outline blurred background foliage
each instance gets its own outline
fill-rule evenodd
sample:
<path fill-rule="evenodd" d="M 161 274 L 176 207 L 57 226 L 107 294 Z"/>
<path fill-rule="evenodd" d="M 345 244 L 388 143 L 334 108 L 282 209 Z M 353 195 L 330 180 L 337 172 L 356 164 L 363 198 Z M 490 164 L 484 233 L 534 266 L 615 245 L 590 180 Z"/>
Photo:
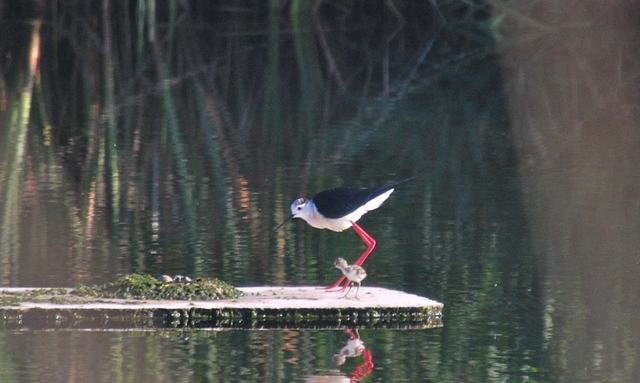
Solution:
<path fill-rule="evenodd" d="M 479 80 L 468 67 L 479 58 L 490 56 L 492 40 L 488 5 L 447 2 L 435 6 L 428 2 L 243 2 L 209 2 L 151 1 L 91 2 L 70 1 L 2 3 L 3 39 L 3 138 L 3 224 L 2 281 L 50 285 L 72 268 L 71 279 L 84 281 L 136 269 L 154 269 L 198 274 L 215 269 L 226 275 L 242 275 L 263 269 L 272 251 L 284 252 L 267 228 L 285 216 L 289 200 L 297 193 L 310 193 L 352 179 L 357 186 L 387 182 L 404 175 L 438 173 L 441 180 L 452 161 L 481 167 L 488 157 L 505 163 L 509 153 L 490 154 L 494 140 L 504 147 L 505 127 L 488 129 L 486 125 L 501 117 L 501 94 L 495 92 L 496 69 L 489 69 Z M 453 114 L 447 100 L 457 97 L 469 85 L 490 99 L 465 101 L 454 114 L 464 120 L 483 115 L 484 124 L 473 125 L 464 133 L 440 116 Z M 40 239 L 41 257 L 55 256 L 60 268 L 38 276 L 34 251 L 25 251 L 29 238 Z M 453 167 L 459 185 L 468 170 Z M 57 240 L 72 245 L 52 252 Z M 40 210 L 27 217 L 26 203 Z M 31 219 L 37 222 L 29 230 L 20 226 Z M 31 179 L 32 186 L 26 202 L 22 197 Z M 390 159 L 395 168 L 379 172 Z M 30 253 L 8 260 L 9 254 Z M 456 82 L 445 78 L 454 71 Z M 258 262 L 248 262 L 250 253 Z M 397 112 L 410 107 L 412 113 Z"/>

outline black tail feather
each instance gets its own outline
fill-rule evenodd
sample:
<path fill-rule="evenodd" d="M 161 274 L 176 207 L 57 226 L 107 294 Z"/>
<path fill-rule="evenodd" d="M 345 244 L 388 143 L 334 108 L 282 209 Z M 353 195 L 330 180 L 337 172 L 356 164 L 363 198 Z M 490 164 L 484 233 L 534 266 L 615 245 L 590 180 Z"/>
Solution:
<path fill-rule="evenodd" d="M 387 186 L 389 188 L 394 188 L 402 184 L 406 183 L 415 179 L 416 177 L 417 176 L 413 176 L 409 177 L 400 181 L 398 181 Z"/>

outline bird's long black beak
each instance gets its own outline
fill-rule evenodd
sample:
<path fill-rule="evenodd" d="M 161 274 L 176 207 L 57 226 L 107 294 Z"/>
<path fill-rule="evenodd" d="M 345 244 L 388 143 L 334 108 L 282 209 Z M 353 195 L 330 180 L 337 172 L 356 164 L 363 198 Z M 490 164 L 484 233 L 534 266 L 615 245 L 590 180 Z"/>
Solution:
<path fill-rule="evenodd" d="M 283 226 L 288 222 L 294 218 L 294 215 L 290 215 L 287 219 L 275 227 L 274 232 L 275 232 Z"/>

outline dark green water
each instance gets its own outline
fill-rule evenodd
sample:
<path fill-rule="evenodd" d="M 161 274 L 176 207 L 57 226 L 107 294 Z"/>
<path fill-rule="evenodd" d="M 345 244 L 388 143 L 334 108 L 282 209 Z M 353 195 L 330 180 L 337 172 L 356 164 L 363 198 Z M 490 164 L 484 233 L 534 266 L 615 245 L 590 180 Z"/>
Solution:
<path fill-rule="evenodd" d="M 0 3 L 0 286 L 73 286 L 79 283 L 100 283 L 129 272 L 215 276 L 240 286 L 328 284 L 338 277 L 332 261 L 339 255 L 353 261 L 364 247 L 352 230 L 339 233 L 315 230 L 298 221 L 275 233 L 272 228 L 287 217 L 290 200 L 336 186 L 373 186 L 415 175 L 417 179 L 398 188 L 384 205 L 358 221 L 379 243 L 365 265 L 369 275 L 364 284 L 400 289 L 444 302 L 443 328 L 424 330 L 359 330 L 374 367 L 366 370 L 363 355 L 336 366 L 333 359 L 348 340 L 346 333 L 336 330 L 122 332 L 118 331 L 0 331 L 0 382 L 231 382 L 346 381 L 353 373 L 370 382 L 640 382 L 640 282 L 640 150 L 638 91 L 637 26 L 627 19 L 629 9 L 608 8 L 607 13 L 581 2 L 545 5 L 547 13 L 525 8 L 495 10 L 465 2 L 441 2 L 437 13 L 427 2 L 324 2 L 315 14 L 309 2 L 232 2 L 226 6 L 176 2 L 128 1 L 82 6 L 62 1 L 42 8 Z"/>

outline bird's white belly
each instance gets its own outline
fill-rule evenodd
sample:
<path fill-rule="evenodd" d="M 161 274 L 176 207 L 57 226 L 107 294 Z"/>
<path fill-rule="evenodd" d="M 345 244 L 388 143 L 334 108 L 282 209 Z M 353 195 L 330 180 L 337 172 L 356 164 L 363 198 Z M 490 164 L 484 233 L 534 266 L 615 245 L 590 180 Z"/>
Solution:
<path fill-rule="evenodd" d="M 348 357 L 355 357 L 361 355 L 365 348 L 364 344 L 361 339 L 357 338 L 355 339 L 350 339 L 346 344 L 340 351 L 339 354 Z"/>
<path fill-rule="evenodd" d="M 308 224 L 315 228 L 322 229 L 327 229 L 338 232 L 344 231 L 352 226 L 352 222 L 356 222 L 354 220 L 350 220 L 346 217 L 337 219 L 332 219 L 323 217 L 319 215 L 315 215 L 313 219 L 307 220 Z"/>
<path fill-rule="evenodd" d="M 362 269 L 355 268 L 351 268 L 346 274 L 343 273 L 348 280 L 356 282 L 359 282 L 366 278 L 366 272 Z"/>

